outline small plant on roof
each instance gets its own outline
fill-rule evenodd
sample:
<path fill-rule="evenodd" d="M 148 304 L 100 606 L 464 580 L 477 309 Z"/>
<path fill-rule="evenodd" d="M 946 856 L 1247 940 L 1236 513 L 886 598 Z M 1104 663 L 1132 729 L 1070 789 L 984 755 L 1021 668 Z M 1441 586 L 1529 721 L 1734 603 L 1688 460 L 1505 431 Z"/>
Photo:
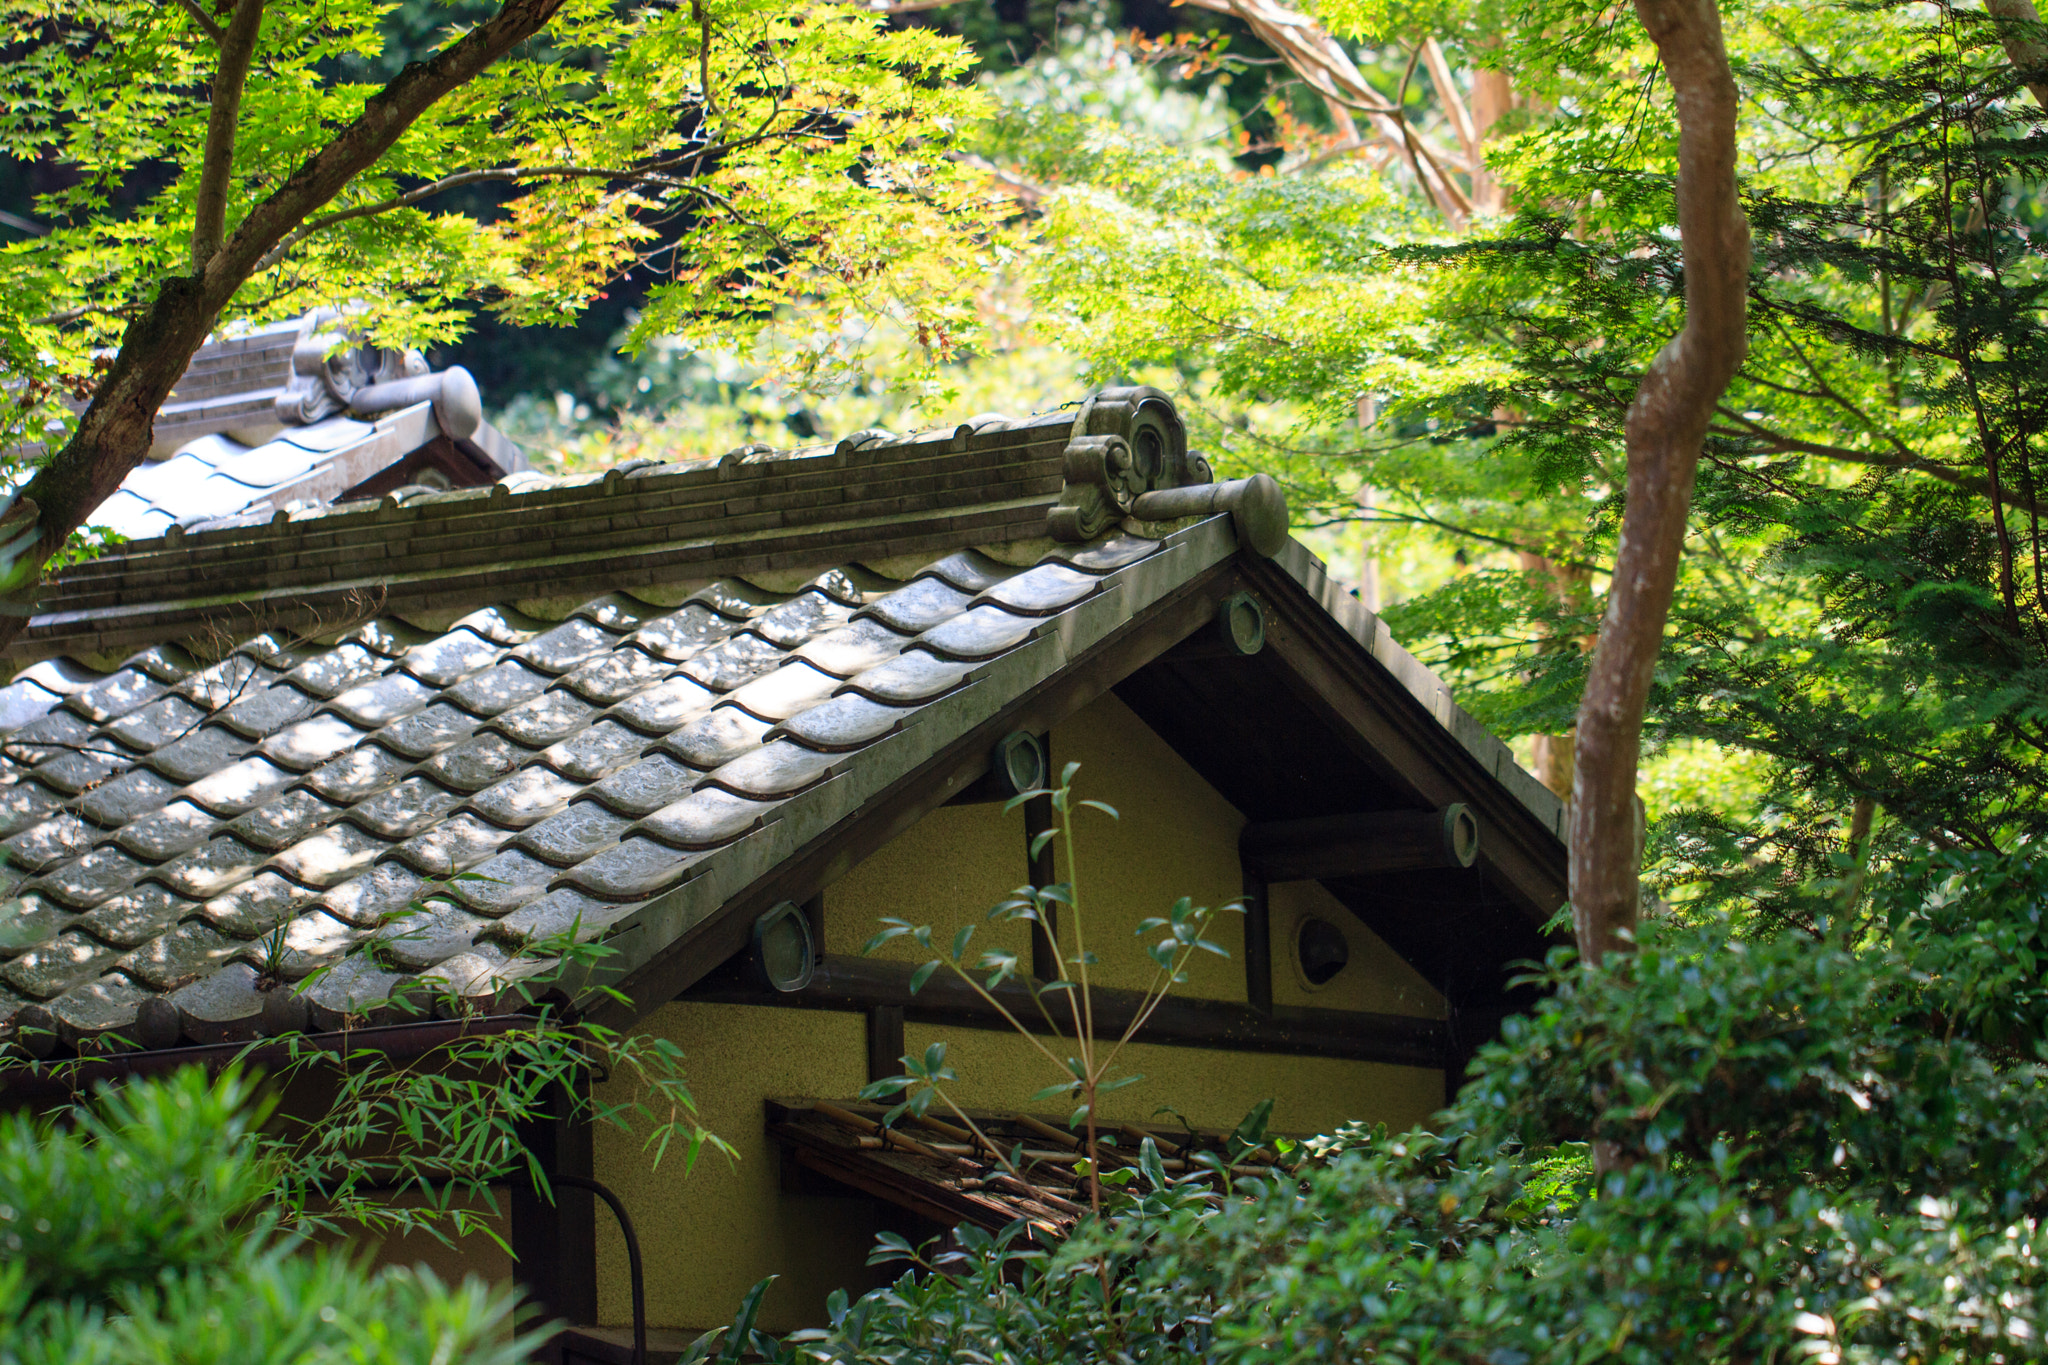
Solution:
<path fill-rule="evenodd" d="M 1056 839 L 1064 855 L 1068 879 L 1045 886 L 1023 885 L 986 914 L 988 923 L 1027 923 L 1050 943 L 1061 975 L 1043 982 L 1021 967 L 1015 951 L 988 948 L 969 958 L 977 925 L 963 925 L 944 950 L 934 949 L 933 929 L 890 917 L 862 951 L 870 952 L 906 936 L 923 948 L 943 953 L 918 967 L 909 981 L 913 995 L 943 966 L 998 1012 L 1036 1051 L 1058 1079 L 1032 1096 L 1035 1102 L 1064 1096 L 1075 1103 L 1068 1126 L 1087 1131 L 1082 1170 L 1088 1179 L 1091 1212 L 1101 1216 L 1103 1183 L 1097 1125 L 1100 1096 L 1142 1080 L 1142 1074 L 1118 1072 L 1117 1060 L 1175 986 L 1185 983 L 1189 965 L 1199 951 L 1228 958 L 1228 951 L 1203 935 L 1218 912 L 1181 896 L 1164 915 L 1143 919 L 1135 931 L 1155 969 L 1125 1027 L 1110 1040 L 1098 1035 L 1091 970 L 1102 961 L 1087 945 L 1086 919 L 1079 889 L 1075 818 L 1084 809 L 1120 820 L 1117 810 L 1100 801 L 1074 798 L 1073 783 L 1080 764 L 1068 763 L 1056 787 L 1032 789 L 1009 800 L 1006 812 L 1047 797 L 1058 824 L 1032 834 L 1030 848 L 1034 860 Z M 907 1112 L 923 1118 L 934 1101 L 942 1102 L 1013 1175 L 1019 1174 L 1017 1153 L 1003 1154 L 943 1088 L 958 1077 L 946 1062 L 946 1043 L 934 1042 L 921 1057 L 904 1056 L 905 1074 L 872 1083 L 860 1092 L 866 1100 L 898 1097 L 884 1119 L 891 1124 Z M 1034 1031 L 996 993 L 1012 979 L 1024 983 L 1043 1029 Z M 1241 902 L 1223 908 L 1241 913 Z"/>
<path fill-rule="evenodd" d="M 287 924 L 280 924 L 258 940 L 256 967 L 261 988 L 270 989 L 283 982 L 290 960 L 290 949 Z"/>

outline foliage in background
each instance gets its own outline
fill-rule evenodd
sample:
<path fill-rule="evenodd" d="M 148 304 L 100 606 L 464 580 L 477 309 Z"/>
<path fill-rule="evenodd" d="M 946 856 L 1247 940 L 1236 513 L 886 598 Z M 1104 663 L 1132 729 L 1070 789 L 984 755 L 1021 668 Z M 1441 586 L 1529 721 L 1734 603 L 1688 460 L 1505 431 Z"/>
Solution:
<path fill-rule="evenodd" d="M 730 335 L 768 322 L 791 295 L 913 318 L 936 346 L 965 264 L 949 215 L 973 214 L 978 177 L 956 171 L 942 154 L 948 128 L 975 117 L 978 100 L 955 80 L 969 55 L 933 33 L 891 30 L 854 9 L 798 1 L 681 7 L 570 6 L 537 43 L 434 107 L 371 172 L 350 185 L 333 207 L 349 215 L 296 236 L 230 305 L 236 318 L 289 317 L 315 304 L 370 303 L 377 337 L 416 344 L 454 336 L 474 299 L 522 325 L 565 322 L 667 228 L 688 230 L 665 244 L 639 334 Z M 159 278 L 184 273 L 207 106 L 185 96 L 209 71 L 211 43 L 181 7 L 104 2 L 60 20 L 43 4 L 23 0 L 3 16 L 16 53 L 1 70 L 10 93 L 0 146 L 19 163 L 53 163 L 71 171 L 34 203 L 46 232 L 5 248 L 7 364 L 13 373 L 91 390 L 91 348 L 112 345 Z M 388 44 L 448 40 L 448 24 L 482 17 L 496 6 L 409 6 L 410 29 L 386 33 L 386 5 L 324 5 L 306 14 L 273 0 L 242 106 L 229 219 L 231 224 L 389 77 Z M 495 206 L 439 196 L 472 183 L 522 189 Z M 121 193 L 156 167 L 177 172 L 156 194 L 130 205 Z M 13 417 L 69 417 L 43 403 Z"/>
<path fill-rule="evenodd" d="M 1853 862 L 1881 865 L 1945 847 L 2009 851 L 2040 835 L 2043 739 L 2038 704 L 2048 652 L 2038 540 L 2042 406 L 2041 113 L 2002 42 L 2017 31 L 1965 6 L 1896 4 L 1748 7 L 1728 17 L 1745 103 L 1742 171 L 1758 236 L 1750 354 L 1710 439 L 1675 609 L 1674 639 L 1653 695 L 1645 794 L 1658 818 L 1651 849 L 1663 895 L 1699 914 L 1722 908 L 1777 927 L 1813 924 L 1803 888 Z M 1170 390 L 1219 469 L 1280 475 L 1304 530 L 1342 530 L 1340 576 L 1395 563 L 1390 626 L 1452 680 L 1464 704 L 1507 735 L 1561 734 L 1573 717 L 1621 506 L 1621 422 L 1644 365 L 1679 325 L 1677 245 L 1670 232 L 1674 130 L 1635 26 L 1596 24 L 1564 0 L 1539 7 L 1331 7 L 1323 18 L 1365 46 L 1440 37 L 1458 60 L 1511 73 L 1518 103 L 1486 150 L 1519 211 L 1450 236 L 1400 178 L 1306 153 L 1261 176 L 1159 143 L 1141 125 L 1081 118 L 1071 98 L 1012 101 L 990 137 L 989 156 L 1043 190 L 1029 277 L 1041 335 L 1085 361 L 1093 379 L 1144 378 Z"/>
<path fill-rule="evenodd" d="M 447 1286 L 423 1268 L 370 1270 L 348 1251 L 308 1245 L 279 1230 L 268 1205 L 278 1192 L 276 1164 L 253 1133 L 264 1111 L 250 1082 L 232 1070 L 212 1084 L 196 1066 L 162 1080 L 137 1080 L 102 1092 L 59 1124 L 15 1112 L 0 1117 L 0 1363 L 7 1365 L 92 1365 L 174 1360 L 199 1365 L 515 1365 L 539 1343 L 536 1335 L 511 1329 L 515 1290 L 472 1280 Z"/>
<path fill-rule="evenodd" d="M 758 444 L 787 449 L 836 439 L 875 427 L 904 434 L 990 412 L 1020 417 L 1083 396 L 1090 389 L 1077 361 L 1043 344 L 1014 314 L 1015 288 L 994 280 L 983 293 L 983 334 L 1002 337 L 1000 350 L 966 355 L 927 369 L 911 337 L 888 323 L 850 330 L 842 345 L 861 359 L 832 377 L 814 373 L 806 389 L 772 377 L 778 366 L 768 348 L 695 350 L 675 338 L 657 337 L 635 355 L 603 359 L 583 380 L 583 392 L 594 394 L 594 406 L 566 388 L 548 396 L 522 396 L 492 418 L 499 428 L 523 444 L 537 468 L 564 473 L 586 473 L 637 458 L 667 461 L 709 460 L 740 446 Z"/>
<path fill-rule="evenodd" d="M 391 7 L 374 1 L 238 0 L 217 21 L 198 3 L 0 3 L 0 156 L 60 171 L 33 203 L 41 233 L 0 247 L 0 476 L 14 486 L 0 558 L 0 587 L 22 600 L 0 618 L 0 643 L 14 638 L 47 563 L 151 449 L 153 420 L 204 338 L 219 329 L 337 307 L 366 338 L 388 347 L 449 340 L 478 305 L 517 325 L 562 323 L 631 269 L 652 274 L 637 337 L 677 334 L 700 346 L 773 333 L 796 300 L 828 321 L 775 352 L 794 374 L 844 363 L 832 347 L 849 318 L 894 317 L 927 356 L 946 356 L 973 332 L 965 297 L 994 208 L 981 172 L 947 155 L 954 137 L 981 109 L 960 44 L 830 0 L 726 0 L 620 7 L 601 0 L 510 0 L 438 37 L 434 55 L 375 82 Z M 484 186 L 495 199 L 444 195 Z"/>
<path fill-rule="evenodd" d="M 537 453 L 544 467 L 587 468 L 625 457 L 685 458 L 696 448 L 719 453 L 739 418 L 739 437 L 782 446 L 836 437 L 870 425 L 906 430 L 980 411 L 1026 412 L 1124 374 L 1121 364 L 1090 374 L 1091 350 L 1066 355 L 1042 326 L 1040 304 L 1026 292 L 1033 262 L 1016 256 L 1037 238 L 1030 217 L 1041 191 L 1066 181 L 1066 172 L 1035 182 L 1015 158 L 1017 136 L 1002 123 L 963 125 L 960 142 L 975 164 L 999 167 L 998 184 L 1017 198 L 1024 215 L 995 237 L 996 272 L 977 282 L 975 342 L 934 372 L 914 368 L 901 331 L 888 325 L 848 333 L 847 352 L 865 350 L 864 373 L 810 371 L 802 392 L 773 379 L 773 355 L 717 348 L 698 354 L 669 336 L 630 356 L 620 348 L 643 330 L 634 311 L 595 361 L 560 365 L 524 394 L 487 386 L 486 397 L 502 407 L 492 420 Z M 1032 4 L 1021 22 L 983 6 L 953 6 L 896 20 L 961 33 L 976 55 L 976 82 L 996 104 L 1025 118 L 1034 109 L 1080 124 L 1098 120 L 1161 143 L 1218 170 L 1276 162 L 1299 149 L 1276 136 L 1275 112 L 1290 129 L 1316 121 L 1318 105 L 1239 21 L 1210 13 L 1138 3 Z M 490 347 L 526 344 L 518 336 L 493 332 L 489 347 L 458 346 L 437 354 L 484 374 Z M 791 313 L 792 330 L 815 325 L 800 306 Z"/>

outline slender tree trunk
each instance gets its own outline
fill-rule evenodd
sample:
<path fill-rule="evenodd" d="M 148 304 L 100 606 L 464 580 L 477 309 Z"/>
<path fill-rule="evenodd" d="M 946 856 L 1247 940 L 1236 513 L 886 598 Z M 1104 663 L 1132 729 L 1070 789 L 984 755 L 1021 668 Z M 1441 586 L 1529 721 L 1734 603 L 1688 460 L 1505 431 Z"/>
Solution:
<path fill-rule="evenodd" d="M 1698 459 L 1711 414 L 1746 352 L 1746 306 L 1751 244 L 1736 182 L 1737 93 L 1714 0 L 1636 0 L 1636 13 L 1655 44 L 1673 91 L 1680 133 L 1676 197 L 1684 267 L 1685 323 L 1653 361 L 1626 416 L 1627 500 L 1605 614 L 1578 717 L 1569 866 L 1575 935 L 1582 958 L 1590 963 L 1626 946 L 1638 917 L 1640 860 L 1636 784 L 1644 712 L 1671 604 Z"/>
<path fill-rule="evenodd" d="M 1514 107 L 1514 94 L 1511 79 L 1505 71 L 1481 68 L 1474 75 L 1471 99 L 1472 115 L 1482 147 L 1490 132 L 1500 119 Z M 1496 214 L 1504 212 L 1509 205 L 1509 194 L 1506 186 L 1483 163 L 1475 167 L 1472 177 L 1472 196 L 1476 210 L 1483 213 Z"/>
<path fill-rule="evenodd" d="M 1367 523 L 1364 529 L 1366 543 L 1361 552 L 1358 580 L 1358 590 L 1361 603 L 1367 610 L 1377 614 L 1381 609 L 1382 595 L 1379 562 L 1372 543 L 1373 530 L 1370 524 L 1376 498 L 1375 490 L 1368 484 L 1359 490 L 1356 503 Z M 1369 433 L 1376 422 L 1376 401 L 1374 395 L 1368 393 L 1357 398 L 1354 405 L 1355 421 L 1361 434 Z"/>
<path fill-rule="evenodd" d="M 1591 573 L 1562 563 L 1530 550 L 1518 551 L 1519 564 L 1525 574 L 1539 575 L 1548 594 L 1562 611 L 1585 614 L 1590 606 Z M 1535 775 L 1546 787 L 1568 802 L 1572 794 L 1576 731 L 1568 728 L 1563 734 L 1538 734 L 1531 737 Z M 1541 654 L 1566 650 L 1589 652 L 1593 642 L 1580 635 L 1549 634 L 1538 647 Z"/>

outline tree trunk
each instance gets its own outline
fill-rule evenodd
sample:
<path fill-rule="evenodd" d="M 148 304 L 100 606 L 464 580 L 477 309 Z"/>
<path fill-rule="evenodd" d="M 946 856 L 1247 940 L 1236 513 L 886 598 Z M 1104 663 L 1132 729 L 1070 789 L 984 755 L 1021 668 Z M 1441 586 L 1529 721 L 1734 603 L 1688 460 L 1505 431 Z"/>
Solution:
<path fill-rule="evenodd" d="M 1652 361 L 1626 417 L 1626 504 L 1606 610 L 1578 717 L 1569 866 L 1575 936 L 1582 959 L 1595 964 L 1611 951 L 1626 950 L 1638 917 L 1640 860 L 1636 784 L 1644 712 L 1671 604 L 1700 450 L 1713 410 L 1746 352 L 1746 296 L 1750 258 L 1749 235 L 1735 180 L 1738 98 L 1714 0 L 1636 0 L 1635 10 L 1654 43 L 1672 87 L 1680 134 L 1675 198 L 1683 255 L 1686 312 L 1683 329 Z"/>
<path fill-rule="evenodd" d="M 1473 119 L 1482 145 L 1497 122 L 1514 107 L 1514 94 L 1511 79 L 1506 72 L 1481 67 L 1474 75 L 1471 102 Z M 1482 213 L 1497 214 L 1505 212 L 1511 200 L 1507 188 L 1483 163 L 1475 166 L 1472 175 L 1472 194 L 1475 210 Z"/>
<path fill-rule="evenodd" d="M 1525 574 L 1539 575 L 1547 593 L 1562 611 L 1583 615 L 1590 611 L 1591 573 L 1529 550 L 1518 551 L 1518 563 Z M 1563 734 L 1537 734 L 1532 737 L 1532 755 L 1536 777 L 1563 800 L 1571 800 L 1576 730 L 1568 728 Z M 1584 636 L 1551 634 L 1547 629 L 1538 653 L 1550 653 L 1566 649 L 1584 653 L 1592 651 L 1594 642 Z"/>
<path fill-rule="evenodd" d="M 2023 73 L 2041 73 L 2041 77 L 2027 80 L 2027 85 L 2043 108 L 2048 108 L 2048 42 L 2044 42 L 2038 26 L 2040 21 L 2032 0 L 1985 0 L 1985 8 L 1994 19 L 2004 21 L 1997 26 L 2009 60 Z"/>

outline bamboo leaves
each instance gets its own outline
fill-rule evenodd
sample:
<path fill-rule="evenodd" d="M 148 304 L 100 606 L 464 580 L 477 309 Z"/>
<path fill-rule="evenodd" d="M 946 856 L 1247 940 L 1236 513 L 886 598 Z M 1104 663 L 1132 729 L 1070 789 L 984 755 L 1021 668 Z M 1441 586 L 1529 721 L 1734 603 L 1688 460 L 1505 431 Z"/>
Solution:
<path fill-rule="evenodd" d="M 1143 1080 L 1142 1074 L 1116 1072 L 1115 1061 L 1174 987 L 1187 981 L 1186 965 L 1197 951 L 1228 957 L 1227 951 L 1204 935 L 1216 912 L 1182 896 L 1163 917 L 1144 918 L 1134 932 L 1140 938 L 1166 931 L 1142 950 L 1154 969 L 1124 1030 L 1114 1038 L 1097 1038 L 1091 975 L 1102 960 L 1086 947 L 1086 920 L 1078 887 L 1072 817 L 1084 809 L 1116 819 L 1117 810 L 1102 801 L 1074 798 L 1072 785 L 1081 765 L 1070 762 L 1063 768 L 1058 786 L 1021 793 L 1006 804 L 1009 811 L 1043 798 L 1064 823 L 1030 835 L 1034 859 L 1056 838 L 1060 840 L 1070 879 L 1048 886 L 1022 886 L 988 912 L 987 922 L 1025 925 L 1051 939 L 1055 961 L 1072 973 L 1044 982 L 1020 971 L 1016 953 L 999 948 L 985 951 L 970 963 L 968 954 L 977 926 L 970 922 L 957 929 L 945 956 L 927 960 L 913 971 L 909 985 L 914 996 L 943 968 L 1006 1021 L 1060 1079 L 1031 1096 L 1034 1103 L 1062 1096 L 1076 1101 L 1068 1126 L 1086 1130 L 1089 1151 L 1095 1148 L 1099 1097 Z M 958 1078 L 944 1061 L 946 1045 L 934 1042 L 922 1059 L 904 1056 L 904 1074 L 871 1084 L 861 1094 L 870 1100 L 901 1096 L 887 1113 L 885 1124 L 908 1112 L 922 1116 L 934 1100 L 941 1100 L 971 1129 L 975 1124 L 942 1087 Z M 933 929 L 891 916 L 863 950 L 869 953 L 904 937 L 930 951 Z M 998 991 L 1019 980 L 1035 1013 L 1028 1025 Z M 1099 1212 L 1102 1180 L 1088 1162 L 1090 1198 Z M 1058 1043 L 1073 1048 L 1063 1056 Z"/>

